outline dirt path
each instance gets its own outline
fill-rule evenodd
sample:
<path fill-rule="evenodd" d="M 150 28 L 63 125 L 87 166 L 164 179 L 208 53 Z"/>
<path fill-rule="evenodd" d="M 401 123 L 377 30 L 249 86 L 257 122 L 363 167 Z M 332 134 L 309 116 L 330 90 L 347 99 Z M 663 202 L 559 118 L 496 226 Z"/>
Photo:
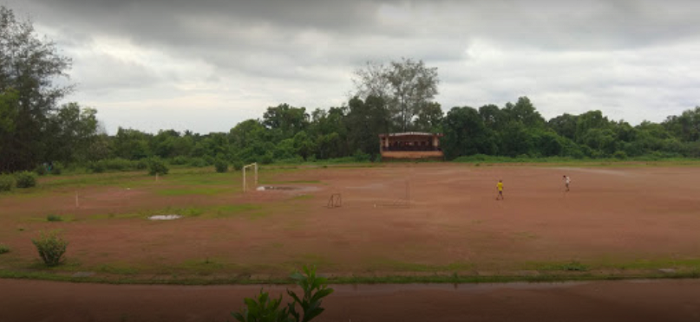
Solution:
<path fill-rule="evenodd" d="M 407 321 L 622 321 L 700 321 L 700 280 L 659 280 L 544 284 L 526 284 L 522 283 L 466 285 L 344 285 L 334 286 L 336 292 L 323 303 L 327 310 L 317 321 Z M 254 295 L 262 286 L 155 286 L 78 284 L 38 281 L 0 279 L 0 321 L 20 322 L 25 321 L 114 321 L 119 322 L 150 321 L 233 321 L 229 313 L 240 308 L 244 297 Z M 278 294 L 285 287 L 272 287 L 273 293 Z"/>

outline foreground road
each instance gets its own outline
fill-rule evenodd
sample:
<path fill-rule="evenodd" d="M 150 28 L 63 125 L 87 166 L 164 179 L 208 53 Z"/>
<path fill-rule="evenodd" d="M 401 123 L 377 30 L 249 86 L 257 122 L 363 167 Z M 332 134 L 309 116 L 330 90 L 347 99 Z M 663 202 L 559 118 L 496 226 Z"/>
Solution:
<path fill-rule="evenodd" d="M 323 302 L 327 310 L 316 321 L 507 321 L 700 321 L 700 280 L 659 280 L 655 281 L 631 281 L 537 284 L 516 283 L 512 284 L 450 285 L 334 285 L 336 292 Z M 243 297 L 253 296 L 261 286 L 155 286 L 82 284 L 21 280 L 0 280 L 0 321 L 14 322 L 29 321 L 112 321 L 116 322 L 153 321 L 233 321 L 230 312 L 241 308 Z M 278 295 L 285 287 L 263 287 Z"/>

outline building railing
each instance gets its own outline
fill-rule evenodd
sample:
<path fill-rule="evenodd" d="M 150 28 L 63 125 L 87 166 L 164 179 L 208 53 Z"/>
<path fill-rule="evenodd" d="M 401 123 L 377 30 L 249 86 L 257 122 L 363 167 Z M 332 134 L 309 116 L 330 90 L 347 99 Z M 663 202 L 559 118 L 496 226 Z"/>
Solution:
<path fill-rule="evenodd" d="M 427 146 L 403 146 L 401 147 L 382 147 L 381 151 L 442 151 L 441 148 L 437 147 Z"/>

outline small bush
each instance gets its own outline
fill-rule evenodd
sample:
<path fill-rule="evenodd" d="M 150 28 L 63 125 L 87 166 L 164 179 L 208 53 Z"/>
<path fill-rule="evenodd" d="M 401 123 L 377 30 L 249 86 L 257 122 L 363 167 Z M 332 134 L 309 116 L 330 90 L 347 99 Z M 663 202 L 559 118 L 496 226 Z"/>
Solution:
<path fill-rule="evenodd" d="M 228 164 L 225 160 L 221 159 L 217 159 L 215 162 L 214 167 L 215 165 L 216 172 L 220 173 L 224 173 L 228 171 Z"/>
<path fill-rule="evenodd" d="M 15 180 L 13 176 L 7 175 L 0 175 L 0 192 L 5 191 L 10 191 L 14 188 L 15 184 Z"/>
<path fill-rule="evenodd" d="M 41 232 L 39 239 L 32 239 L 33 244 L 35 245 L 43 262 L 48 266 L 56 266 L 61 264 L 64 260 L 63 256 L 69 243 L 61 237 L 57 231 L 53 231 L 46 233 Z"/>
<path fill-rule="evenodd" d="M 63 169 L 63 165 L 61 163 L 55 162 L 51 171 L 50 172 L 51 174 L 56 175 L 61 175 Z"/>
<path fill-rule="evenodd" d="M 241 171 L 244 165 L 243 162 L 239 161 L 235 161 L 234 160 L 233 165 L 234 170 L 239 171 Z"/>
<path fill-rule="evenodd" d="M 369 154 L 365 153 L 358 149 L 353 155 L 353 161 L 358 162 L 366 162 L 370 161 L 371 157 Z"/>
<path fill-rule="evenodd" d="M 143 170 L 148 168 L 148 164 L 149 164 L 147 160 L 142 159 L 137 161 L 136 160 L 135 167 L 138 170 Z"/>
<path fill-rule="evenodd" d="M 613 157 L 619 160 L 624 160 L 628 158 L 627 153 L 626 153 L 623 151 L 616 151 L 613 155 Z"/>
<path fill-rule="evenodd" d="M 184 165 L 188 164 L 188 160 L 189 161 L 186 157 L 182 156 L 176 156 L 176 157 L 172 159 L 170 163 L 173 165 Z"/>
<path fill-rule="evenodd" d="M 7 246 L 3 244 L 0 244 L 0 254 L 4 254 L 10 252 L 10 248 Z"/>
<path fill-rule="evenodd" d="M 90 162 L 87 167 L 89 171 L 93 172 L 94 173 L 102 173 L 105 171 L 105 167 L 103 162 L 99 161 L 95 162 Z"/>
<path fill-rule="evenodd" d="M 215 158 L 209 155 L 207 155 L 203 157 L 204 160 L 207 164 L 207 166 L 212 165 L 214 164 Z"/>
<path fill-rule="evenodd" d="M 164 162 L 159 159 L 153 159 L 149 160 L 148 165 L 149 174 L 151 175 L 155 175 L 157 174 L 161 175 L 165 175 L 169 173 L 169 168 L 166 166 Z"/>
<path fill-rule="evenodd" d="M 58 216 L 60 215 L 49 214 L 47 217 L 47 221 L 52 222 L 58 222 L 63 221 L 62 217 Z"/>
<path fill-rule="evenodd" d="M 274 162 L 273 155 L 270 153 L 266 153 L 261 159 L 261 164 L 266 165 L 272 164 Z"/>
<path fill-rule="evenodd" d="M 207 162 L 202 158 L 192 158 L 189 163 L 189 166 L 196 167 L 200 168 L 208 166 Z"/>
<path fill-rule="evenodd" d="M 27 171 L 23 171 L 25 172 L 20 172 L 15 174 L 16 186 L 18 188 L 30 188 L 36 186 L 36 177 L 34 173 Z"/>
<path fill-rule="evenodd" d="M 37 175 L 42 176 L 46 175 L 47 171 L 46 167 L 42 164 L 43 165 L 38 165 L 34 170 L 34 171 Z"/>

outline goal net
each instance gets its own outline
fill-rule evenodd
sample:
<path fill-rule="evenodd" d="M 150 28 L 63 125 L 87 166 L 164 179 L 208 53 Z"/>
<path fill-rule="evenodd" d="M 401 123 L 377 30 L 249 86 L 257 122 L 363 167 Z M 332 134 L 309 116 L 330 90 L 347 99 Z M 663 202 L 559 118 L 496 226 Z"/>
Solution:
<path fill-rule="evenodd" d="M 258 167 L 257 163 L 253 163 L 243 167 L 242 172 L 242 178 L 243 192 L 252 190 L 256 190 L 258 185 Z"/>

